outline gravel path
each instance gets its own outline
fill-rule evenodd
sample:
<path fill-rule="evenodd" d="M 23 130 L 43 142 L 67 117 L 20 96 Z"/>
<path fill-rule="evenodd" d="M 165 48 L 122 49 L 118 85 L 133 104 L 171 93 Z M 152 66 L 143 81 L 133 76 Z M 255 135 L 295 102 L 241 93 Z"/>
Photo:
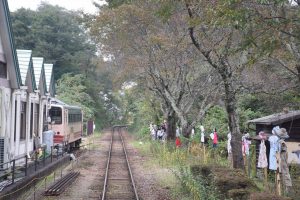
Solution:
<path fill-rule="evenodd" d="M 79 171 L 80 174 L 76 181 L 60 195 L 56 197 L 41 197 L 38 199 L 45 199 L 52 200 L 56 199 L 65 200 L 75 200 L 98 199 L 102 192 L 105 170 L 110 139 L 110 132 L 107 131 L 99 137 L 91 137 L 87 139 L 87 143 L 92 143 L 91 147 L 77 160 L 77 164 L 73 165 L 74 171 Z M 134 140 L 126 132 L 123 137 L 124 137 L 128 151 L 128 154 L 139 197 L 144 200 L 167 200 L 172 199 L 168 196 L 169 190 L 160 186 L 158 176 L 156 172 L 147 168 L 143 167 L 144 162 L 149 158 L 140 156 L 137 150 L 131 146 L 128 142 Z"/>

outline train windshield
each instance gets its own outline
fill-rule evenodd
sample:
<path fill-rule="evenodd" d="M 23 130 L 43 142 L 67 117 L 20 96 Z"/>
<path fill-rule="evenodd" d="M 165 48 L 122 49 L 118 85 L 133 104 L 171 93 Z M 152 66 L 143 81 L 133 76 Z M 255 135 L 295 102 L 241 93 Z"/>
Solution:
<path fill-rule="evenodd" d="M 50 112 L 49 110 L 49 114 L 51 118 L 51 123 L 56 124 L 62 124 L 62 109 L 59 107 L 51 107 Z"/>

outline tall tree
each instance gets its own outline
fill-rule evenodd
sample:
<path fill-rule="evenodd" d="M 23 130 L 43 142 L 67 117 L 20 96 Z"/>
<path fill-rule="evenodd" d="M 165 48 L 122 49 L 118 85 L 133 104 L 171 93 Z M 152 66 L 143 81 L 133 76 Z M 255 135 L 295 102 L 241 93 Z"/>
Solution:
<path fill-rule="evenodd" d="M 279 73 L 289 79 L 289 87 L 300 89 L 300 85 L 299 62 L 300 29 L 299 16 L 299 6 L 298 1 L 289 1 L 285 0 L 271 1 L 265 1 L 259 0 L 253 1 L 224 1 L 221 3 L 214 5 L 214 13 L 217 13 L 213 16 L 215 23 L 220 24 L 229 25 L 243 33 L 241 49 L 245 49 L 249 52 L 250 58 L 250 62 L 252 65 L 267 66 L 270 68 L 269 72 L 275 69 Z"/>
<path fill-rule="evenodd" d="M 149 89 L 155 93 L 157 97 L 161 99 L 162 105 L 165 110 L 166 117 L 171 125 L 168 130 L 171 138 L 175 137 L 174 115 L 176 114 L 183 126 L 185 135 L 188 136 L 191 129 L 204 115 L 206 111 L 213 103 L 215 93 L 210 91 L 211 88 L 217 89 L 218 87 L 210 87 L 217 77 L 202 63 L 195 59 L 195 55 L 190 47 L 188 40 L 181 25 L 183 18 L 179 15 L 173 18 L 167 23 L 163 23 L 162 19 L 157 16 L 157 9 L 159 4 L 152 3 L 150 6 L 147 2 L 140 1 L 138 6 L 134 4 L 120 6 L 114 9 L 107 9 L 102 11 L 90 25 L 91 32 L 97 42 L 101 44 L 101 52 L 112 56 L 115 62 L 117 60 L 121 70 L 130 71 L 131 79 L 133 74 L 137 77 L 142 76 Z"/>
<path fill-rule="evenodd" d="M 66 10 L 62 7 L 54 6 L 43 2 L 36 11 L 22 8 L 17 10 L 11 14 L 12 18 L 12 23 L 16 45 L 16 48 L 33 50 L 33 56 L 40 56 L 45 57 L 46 61 L 54 64 L 54 70 L 55 80 L 59 79 L 62 74 L 70 72 L 77 73 L 83 72 L 90 69 L 92 66 L 90 61 L 95 54 L 96 50 L 95 45 L 91 44 L 87 35 L 84 31 L 79 21 L 80 17 L 79 13 Z"/>
<path fill-rule="evenodd" d="M 110 79 L 111 73 L 103 69 L 107 68 L 107 64 L 101 60 L 96 58 L 96 45 L 91 42 L 90 38 L 82 24 L 83 18 L 82 13 L 70 11 L 60 7 L 50 5 L 46 3 L 42 3 L 36 11 L 22 8 L 17 10 L 11 14 L 16 47 L 22 49 L 29 49 L 33 50 L 33 56 L 39 56 L 44 57 L 47 62 L 54 64 L 54 74 L 58 84 L 58 88 L 57 92 L 59 97 L 68 103 L 80 106 L 84 109 L 84 119 L 95 119 L 98 128 L 108 127 L 112 123 L 113 119 L 104 99 L 100 92 L 107 93 L 112 87 Z M 75 91 L 81 94 L 76 96 Z M 87 101 L 82 97 L 86 95 Z M 78 77 L 81 80 L 73 80 Z M 79 86 L 74 88 L 72 84 Z M 71 74 L 64 75 L 66 72 Z M 78 100 L 79 95 L 82 98 Z"/>
<path fill-rule="evenodd" d="M 231 140 L 233 156 L 233 167 L 238 168 L 243 167 L 243 160 L 241 148 L 240 146 L 241 136 L 239 125 L 239 117 L 237 111 L 237 100 L 236 95 L 239 84 L 235 84 L 238 79 L 239 73 L 245 67 L 245 57 L 244 52 L 237 51 L 241 42 L 242 35 L 233 27 L 229 25 L 215 24 L 210 20 L 211 12 L 220 1 L 214 1 L 210 2 L 204 1 L 184 0 L 186 12 L 190 20 L 187 22 L 190 38 L 194 46 L 198 52 L 201 59 L 205 58 L 209 66 L 216 70 L 216 71 L 220 76 L 222 81 L 225 97 L 224 96 L 225 105 L 228 116 L 228 122 L 230 131 L 232 134 L 232 140 Z"/>

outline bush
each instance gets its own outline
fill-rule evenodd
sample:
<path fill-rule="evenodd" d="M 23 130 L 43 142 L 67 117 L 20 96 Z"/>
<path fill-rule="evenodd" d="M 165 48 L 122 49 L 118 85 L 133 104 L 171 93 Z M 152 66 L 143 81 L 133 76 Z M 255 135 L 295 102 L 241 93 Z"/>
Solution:
<path fill-rule="evenodd" d="M 179 171 L 178 172 L 174 172 L 175 175 L 179 180 L 182 186 L 182 192 L 183 192 L 190 195 L 193 199 L 202 200 L 218 200 L 220 195 L 215 186 L 213 182 L 209 182 L 203 177 L 200 174 L 196 175 L 190 171 L 194 170 L 192 166 L 192 168 L 184 167 L 180 167 Z"/>

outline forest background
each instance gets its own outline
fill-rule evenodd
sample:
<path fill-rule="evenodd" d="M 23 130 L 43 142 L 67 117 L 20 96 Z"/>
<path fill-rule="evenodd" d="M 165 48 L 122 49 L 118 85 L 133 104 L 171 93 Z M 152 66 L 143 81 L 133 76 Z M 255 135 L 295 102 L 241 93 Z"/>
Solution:
<path fill-rule="evenodd" d="M 204 125 L 208 134 L 216 127 L 222 141 L 230 130 L 233 135 L 233 142 L 240 141 L 242 133 L 249 131 L 246 121 L 251 119 L 282 111 L 283 109 L 300 110 L 300 50 L 299 1 L 288 2 L 283 0 L 269 1 L 265 0 L 249 1 L 228 0 L 222 1 L 213 1 L 183 0 L 179 1 L 165 0 L 109 0 L 106 5 L 94 4 L 100 11 L 94 15 L 81 12 L 69 11 L 60 7 L 42 3 L 37 10 L 19 9 L 11 14 L 16 49 L 31 49 L 34 56 L 43 56 L 48 63 L 53 63 L 57 97 L 67 103 L 83 107 L 85 121 L 90 119 L 95 120 L 97 130 L 116 124 L 128 124 L 132 130 L 143 135 L 149 135 L 149 123 L 161 124 L 165 118 L 168 122 L 169 139 L 174 139 L 176 125 L 182 126 L 184 136 L 188 137 L 194 126 L 199 134 L 199 125 Z M 234 154 L 234 166 L 238 168 L 241 154 L 241 150 L 238 145 L 233 145 Z"/>

